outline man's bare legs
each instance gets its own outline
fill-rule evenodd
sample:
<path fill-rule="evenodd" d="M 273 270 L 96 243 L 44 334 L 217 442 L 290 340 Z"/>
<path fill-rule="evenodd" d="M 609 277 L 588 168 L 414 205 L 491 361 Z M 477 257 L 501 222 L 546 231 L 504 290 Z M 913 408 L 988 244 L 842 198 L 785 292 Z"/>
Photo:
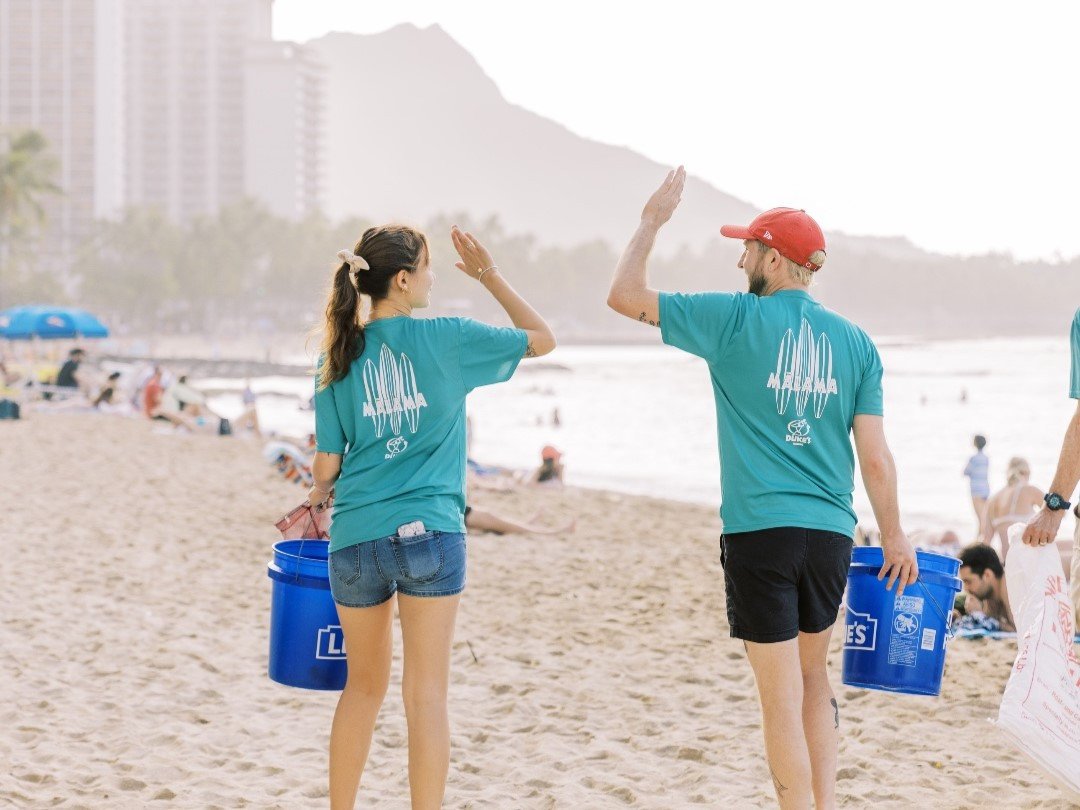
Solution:
<path fill-rule="evenodd" d="M 769 643 L 744 642 L 757 685 L 762 709 L 762 719 L 767 759 L 781 810 L 810 810 L 812 787 L 811 762 L 803 725 L 803 680 L 799 656 L 799 639 L 791 639 L 783 642 Z"/>
<path fill-rule="evenodd" d="M 767 756 L 780 807 L 784 810 L 809 810 L 812 793 L 817 810 L 835 810 L 835 779 L 839 733 L 838 706 L 827 677 L 826 660 L 831 632 L 831 628 L 816 634 L 800 633 L 797 639 L 769 644 L 745 642 L 748 656 L 755 675 L 761 702 Z"/>
<path fill-rule="evenodd" d="M 833 627 L 815 634 L 799 633 L 798 644 L 803 684 L 803 702 L 802 715 L 805 737 L 810 755 L 813 793 L 817 810 L 833 810 L 836 806 L 835 792 L 839 726 L 839 709 L 828 679 L 826 660 Z"/>

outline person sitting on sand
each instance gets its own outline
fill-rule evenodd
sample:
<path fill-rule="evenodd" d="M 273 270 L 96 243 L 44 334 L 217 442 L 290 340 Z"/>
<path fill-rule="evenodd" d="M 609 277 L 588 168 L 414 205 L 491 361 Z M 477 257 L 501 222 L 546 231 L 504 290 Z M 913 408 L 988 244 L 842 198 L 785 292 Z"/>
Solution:
<path fill-rule="evenodd" d="M 908 534 L 909 541 L 918 549 L 954 557 L 961 550 L 961 542 L 960 537 L 956 531 L 949 529 L 940 531 L 924 529 L 916 529 Z"/>
<path fill-rule="evenodd" d="M 69 353 L 69 357 L 62 366 L 57 374 L 55 384 L 57 387 L 72 388 L 81 388 L 81 382 L 78 377 L 78 370 L 81 363 L 85 358 L 85 353 L 83 349 L 79 348 L 73 348 Z"/>
<path fill-rule="evenodd" d="M 959 572 L 967 597 L 964 604 L 964 612 L 969 615 L 977 611 L 998 622 L 1001 630 L 1008 632 L 1016 632 L 1015 622 L 1009 605 L 1003 565 L 997 554 L 992 547 L 984 543 L 976 543 L 964 549 L 960 555 L 961 564 Z"/>
<path fill-rule="evenodd" d="M 554 446 L 548 445 L 541 450 L 541 463 L 529 481 L 530 485 L 540 485 L 554 487 L 563 487 L 564 466 L 561 461 L 562 455 Z"/>
<path fill-rule="evenodd" d="M 103 404 L 107 406 L 116 404 L 119 402 L 117 395 L 118 382 L 121 376 L 121 372 L 115 371 L 109 374 L 105 385 L 99 391 L 92 401 L 93 407 L 100 408 Z"/>
<path fill-rule="evenodd" d="M 1019 456 L 1010 459 L 1007 471 L 1007 485 L 989 498 L 986 503 L 983 516 L 981 542 L 993 545 L 995 535 L 1000 542 L 1000 553 L 1003 560 L 1007 558 L 1009 543 L 1007 533 L 1008 527 L 1017 522 L 1025 523 L 1033 517 L 1035 510 L 1043 505 L 1043 491 L 1029 483 L 1030 469 L 1028 462 Z"/>
<path fill-rule="evenodd" d="M 0 358 L 0 388 L 11 386 L 20 379 L 20 375 L 7 367 L 3 358 Z"/>
<path fill-rule="evenodd" d="M 164 390 L 160 406 L 161 410 L 166 414 L 177 415 L 182 414 L 192 420 L 212 413 L 207 405 L 207 398 L 205 394 L 187 383 L 187 375 L 182 375 L 171 385 Z"/>
<path fill-rule="evenodd" d="M 498 534 L 518 534 L 551 536 L 572 533 L 576 527 L 573 519 L 560 526 L 550 527 L 537 525 L 535 521 L 541 516 L 539 512 L 526 522 L 519 522 L 502 517 L 488 511 L 474 508 L 466 505 L 464 512 L 465 527 L 470 531 L 487 532 Z"/>
<path fill-rule="evenodd" d="M 162 381 L 162 370 L 159 366 L 155 366 L 149 378 L 144 384 L 142 392 L 142 400 L 143 412 L 148 418 L 165 420 L 168 418 L 159 412 L 164 392 Z"/>

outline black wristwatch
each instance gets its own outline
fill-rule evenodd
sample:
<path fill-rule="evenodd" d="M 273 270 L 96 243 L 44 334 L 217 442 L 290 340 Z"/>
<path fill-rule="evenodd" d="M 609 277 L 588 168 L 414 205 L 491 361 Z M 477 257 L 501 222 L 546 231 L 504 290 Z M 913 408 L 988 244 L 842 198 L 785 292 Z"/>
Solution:
<path fill-rule="evenodd" d="M 1071 504 L 1058 494 L 1053 492 L 1050 492 L 1043 497 L 1048 509 L 1054 511 L 1065 510 L 1070 508 Z"/>

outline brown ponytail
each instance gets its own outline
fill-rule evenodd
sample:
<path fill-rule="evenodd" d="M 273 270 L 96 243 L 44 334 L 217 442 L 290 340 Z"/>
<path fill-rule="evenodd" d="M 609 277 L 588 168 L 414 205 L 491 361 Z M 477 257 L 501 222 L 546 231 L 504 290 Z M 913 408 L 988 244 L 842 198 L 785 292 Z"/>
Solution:
<path fill-rule="evenodd" d="M 321 390 L 346 376 L 353 361 L 363 353 L 365 339 L 360 314 L 360 295 L 368 295 L 374 303 L 386 298 L 391 281 L 401 269 L 414 273 L 428 256 L 428 245 L 425 235 L 414 229 L 400 224 L 368 228 L 351 251 L 359 260 L 342 262 L 336 266 L 326 308 L 322 346 L 323 362 L 316 387 Z"/>

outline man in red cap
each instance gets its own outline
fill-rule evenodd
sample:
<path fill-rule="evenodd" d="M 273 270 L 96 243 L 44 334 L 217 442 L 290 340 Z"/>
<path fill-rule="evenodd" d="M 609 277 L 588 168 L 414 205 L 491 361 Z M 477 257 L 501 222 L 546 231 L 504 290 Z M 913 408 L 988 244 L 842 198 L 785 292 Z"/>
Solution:
<path fill-rule="evenodd" d="M 884 437 L 880 357 L 870 338 L 856 325 L 818 304 L 808 292 L 812 278 L 825 262 L 825 239 L 816 222 L 802 210 L 777 207 L 758 216 L 747 227 L 724 225 L 720 233 L 745 242 L 739 265 L 748 277 L 748 293 L 661 294 L 647 285 L 646 262 L 660 227 L 669 220 L 681 198 L 686 172 L 679 166 L 647 201 L 637 230 L 616 267 L 608 302 L 616 312 L 660 328 L 664 342 L 706 359 L 714 389 L 721 472 L 723 534 L 721 552 L 731 636 L 743 640 L 761 698 L 767 756 L 781 808 L 810 808 L 812 794 L 818 810 L 834 809 L 839 710 L 825 670 L 829 642 L 845 588 L 855 526 L 852 432 L 865 486 L 879 526 L 885 561 L 878 578 L 898 583 L 897 594 L 918 578 L 916 555 L 900 525 L 894 462 Z"/>

